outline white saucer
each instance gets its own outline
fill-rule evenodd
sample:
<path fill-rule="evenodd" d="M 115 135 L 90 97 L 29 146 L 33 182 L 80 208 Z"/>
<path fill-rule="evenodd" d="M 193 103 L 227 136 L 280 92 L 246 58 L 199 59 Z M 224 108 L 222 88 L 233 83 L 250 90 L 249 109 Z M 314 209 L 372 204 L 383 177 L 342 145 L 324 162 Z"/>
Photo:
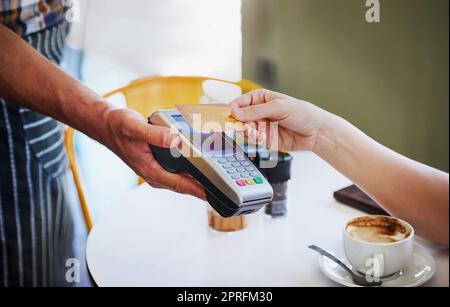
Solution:
<path fill-rule="evenodd" d="M 416 243 L 414 249 L 413 256 L 409 264 L 406 266 L 401 275 L 383 281 L 382 287 L 417 287 L 426 283 L 434 276 L 436 268 L 435 262 L 432 256 L 421 246 Z M 322 272 L 329 278 L 339 284 L 349 287 L 358 287 L 344 270 L 332 261 L 321 255 L 319 255 L 319 265 Z M 344 263 L 348 264 L 345 258 L 343 247 L 341 243 L 340 244 L 336 244 L 329 249 L 337 257 L 343 260 Z"/>

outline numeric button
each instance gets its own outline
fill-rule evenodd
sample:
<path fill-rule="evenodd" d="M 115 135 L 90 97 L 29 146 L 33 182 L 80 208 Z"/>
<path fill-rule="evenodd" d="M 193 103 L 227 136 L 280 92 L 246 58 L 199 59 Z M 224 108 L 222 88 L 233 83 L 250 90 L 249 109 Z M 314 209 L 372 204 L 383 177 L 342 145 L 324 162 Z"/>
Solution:
<path fill-rule="evenodd" d="M 243 179 L 247 179 L 247 178 L 251 177 L 249 173 L 242 173 L 241 176 Z"/>

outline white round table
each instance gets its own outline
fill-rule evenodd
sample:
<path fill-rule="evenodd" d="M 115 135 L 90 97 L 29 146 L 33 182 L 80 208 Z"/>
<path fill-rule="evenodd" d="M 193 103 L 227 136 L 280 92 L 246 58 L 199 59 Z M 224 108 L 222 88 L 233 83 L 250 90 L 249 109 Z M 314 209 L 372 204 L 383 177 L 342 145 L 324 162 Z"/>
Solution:
<path fill-rule="evenodd" d="M 226 234 L 215 232 L 208 228 L 206 203 L 191 197 L 154 189 L 146 185 L 137 188 L 107 212 L 98 220 L 89 236 L 87 248 L 87 260 L 90 273 L 98 286 L 175 286 L 179 287 L 254 286 L 337 286 L 319 271 L 318 256 L 307 248 L 311 243 L 325 247 L 334 245 L 341 240 L 342 227 L 349 220 L 364 213 L 337 203 L 333 198 L 333 192 L 350 184 L 348 180 L 314 155 L 307 153 L 294 154 L 293 178 L 289 186 L 289 212 L 287 218 L 267 219 L 262 212 L 249 217 L 249 226 L 241 232 Z M 449 259 L 448 250 L 442 250 L 418 238 L 418 242 L 426 247 L 436 259 L 437 273 L 428 286 L 449 286 Z"/>

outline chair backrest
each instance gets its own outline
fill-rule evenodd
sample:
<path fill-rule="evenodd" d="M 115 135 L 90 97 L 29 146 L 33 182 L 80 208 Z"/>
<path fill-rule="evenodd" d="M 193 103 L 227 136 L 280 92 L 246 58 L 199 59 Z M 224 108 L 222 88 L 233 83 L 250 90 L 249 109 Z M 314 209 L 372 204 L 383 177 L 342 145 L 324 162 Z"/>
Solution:
<path fill-rule="evenodd" d="M 244 80 L 237 82 L 231 82 L 218 79 L 202 77 L 174 77 L 150 77 L 137 80 L 124 87 L 113 91 L 104 95 L 105 100 L 119 94 L 123 95 L 127 107 L 135 110 L 145 117 L 149 116 L 156 110 L 172 109 L 179 104 L 197 104 L 201 102 L 205 95 L 205 81 L 212 81 L 234 85 L 240 88 L 243 94 L 261 87 L 257 84 L 248 80 Z M 75 131 L 70 127 L 66 132 L 66 136 L 65 143 L 69 159 L 70 166 L 76 187 L 88 231 L 93 228 L 93 222 L 83 187 L 80 173 L 74 148 L 74 137 Z"/>
<path fill-rule="evenodd" d="M 145 117 L 150 116 L 155 110 L 171 109 L 180 104 L 196 104 L 200 103 L 205 95 L 205 83 L 208 81 L 214 81 L 220 83 L 234 85 L 240 88 L 243 93 L 260 88 L 258 84 L 248 80 L 244 80 L 237 82 L 232 82 L 218 79 L 202 77 L 184 77 L 173 76 L 169 77 L 149 77 L 137 80 L 122 88 L 113 91 L 103 96 L 107 99 L 119 93 L 124 96 L 127 107 L 137 111 Z"/>

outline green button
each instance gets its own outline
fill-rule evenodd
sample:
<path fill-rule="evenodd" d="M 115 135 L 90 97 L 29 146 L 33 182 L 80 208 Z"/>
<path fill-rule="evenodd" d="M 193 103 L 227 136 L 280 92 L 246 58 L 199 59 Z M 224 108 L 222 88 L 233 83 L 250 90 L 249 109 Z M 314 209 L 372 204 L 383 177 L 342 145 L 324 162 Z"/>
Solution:
<path fill-rule="evenodd" d="M 263 184 L 263 179 L 260 177 L 255 177 L 254 180 L 255 183 L 258 184 Z"/>

